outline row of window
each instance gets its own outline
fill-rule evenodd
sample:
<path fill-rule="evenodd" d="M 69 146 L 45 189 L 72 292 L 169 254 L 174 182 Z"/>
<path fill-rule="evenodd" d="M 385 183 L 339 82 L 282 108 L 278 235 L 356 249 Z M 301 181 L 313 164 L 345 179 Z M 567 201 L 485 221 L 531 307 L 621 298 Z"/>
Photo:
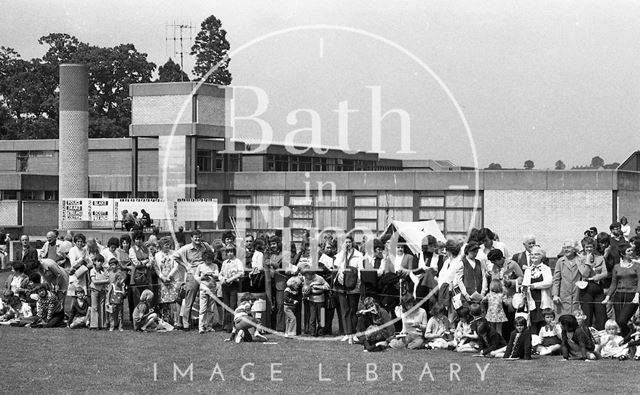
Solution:
<path fill-rule="evenodd" d="M 196 163 L 198 172 L 221 172 L 225 171 L 234 172 L 238 172 L 242 171 L 242 166 L 241 155 L 237 154 L 224 155 L 212 150 L 198 150 L 197 153 Z M 227 159 L 226 167 L 225 164 L 225 159 Z"/>
<path fill-rule="evenodd" d="M 33 191 L 27 190 L 21 192 L 21 200 L 35 200 L 58 201 L 58 191 Z M 0 200 L 17 200 L 20 191 L 16 190 L 2 190 L 0 193 Z"/>
<path fill-rule="evenodd" d="M 386 170 L 399 170 L 399 168 L 386 167 L 382 168 L 378 167 L 376 161 L 372 161 L 348 159 L 342 159 L 319 157 L 308 157 L 284 155 L 267 155 L 266 160 L 266 170 L 269 171 L 363 171 Z"/>
<path fill-rule="evenodd" d="M 230 203 L 256 205 L 247 210 L 247 226 L 251 229 L 276 229 L 284 227 L 284 221 L 280 207 L 286 204 L 291 211 L 288 216 L 289 226 L 292 230 L 292 239 L 297 242 L 302 240 L 307 230 L 312 228 L 323 229 L 331 227 L 346 230 L 351 226 L 356 230 L 368 229 L 375 233 L 383 232 L 391 220 L 410 221 L 436 220 L 443 232 L 452 236 L 460 236 L 465 235 L 470 226 L 482 228 L 482 194 L 478 194 L 478 205 L 474 207 L 475 192 L 471 191 L 445 191 L 423 192 L 417 196 L 416 207 L 414 207 L 414 192 L 378 191 L 375 195 L 361 196 L 354 196 L 353 208 L 349 208 L 347 192 L 337 192 L 329 199 L 320 199 L 316 196 L 292 193 L 286 203 L 283 192 L 262 192 L 258 191 L 250 196 L 231 196 Z M 352 225 L 348 224 L 348 213 L 352 214 Z M 237 213 L 233 210 L 228 215 L 235 217 Z"/>

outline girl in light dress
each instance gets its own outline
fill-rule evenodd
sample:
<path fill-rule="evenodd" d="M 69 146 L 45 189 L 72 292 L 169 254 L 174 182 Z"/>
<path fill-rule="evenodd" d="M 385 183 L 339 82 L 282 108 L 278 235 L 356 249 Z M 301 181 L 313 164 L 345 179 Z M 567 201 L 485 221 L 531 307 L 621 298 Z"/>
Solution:
<path fill-rule="evenodd" d="M 502 333 L 502 323 L 508 321 L 504 309 L 504 305 L 507 301 L 507 297 L 503 292 L 503 286 L 501 280 L 495 279 L 490 282 L 490 292 L 486 295 L 485 299 L 488 303 L 488 309 L 485 318 L 498 333 Z"/>

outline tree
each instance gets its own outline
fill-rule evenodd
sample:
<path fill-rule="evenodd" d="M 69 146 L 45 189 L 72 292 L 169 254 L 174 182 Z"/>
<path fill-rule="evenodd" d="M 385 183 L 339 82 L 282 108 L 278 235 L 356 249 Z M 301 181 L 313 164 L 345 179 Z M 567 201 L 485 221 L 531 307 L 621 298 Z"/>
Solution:
<path fill-rule="evenodd" d="M 620 165 L 620 163 L 618 162 L 614 162 L 612 163 L 603 165 L 604 169 L 617 169 Z"/>
<path fill-rule="evenodd" d="M 531 160 L 526 160 L 524 163 L 524 168 L 527 170 L 532 170 L 534 167 L 534 162 Z"/>
<path fill-rule="evenodd" d="M 596 156 L 592 158 L 590 166 L 595 169 L 596 169 L 604 167 L 605 161 L 600 157 L 598 156 Z"/>
<path fill-rule="evenodd" d="M 193 74 L 201 80 L 209 71 L 213 69 L 212 73 L 206 78 L 205 82 L 222 85 L 229 85 L 233 79 L 228 69 L 229 62 L 230 60 L 227 55 L 230 45 L 226 37 L 226 32 L 222 27 L 221 21 L 212 14 L 202 22 L 200 31 L 196 36 L 195 41 L 191 49 L 190 55 L 195 55 L 196 59 Z"/>
<path fill-rule="evenodd" d="M 555 164 L 555 170 L 563 170 L 567 167 L 566 166 L 562 160 L 557 160 Z"/>
<path fill-rule="evenodd" d="M 502 168 L 502 166 L 498 163 L 490 163 L 488 167 L 485 169 L 490 170 L 501 170 Z"/>
<path fill-rule="evenodd" d="M 147 54 L 138 52 L 133 44 L 121 44 L 111 48 L 104 48 L 81 42 L 75 37 L 62 33 L 53 33 L 38 39 L 40 44 L 49 46 L 43 58 L 26 61 L 19 58 L 19 54 L 10 48 L 0 48 L 0 106 L 5 109 L 0 115 L 3 126 L 0 130 L 2 138 L 22 139 L 37 138 L 58 138 L 58 98 L 59 64 L 64 63 L 81 63 L 89 65 L 89 137 L 128 137 L 128 129 L 131 122 L 131 111 L 129 93 L 129 85 L 133 83 L 150 82 L 156 65 L 147 61 Z"/>
<path fill-rule="evenodd" d="M 167 62 L 162 66 L 158 68 L 159 76 L 156 82 L 174 82 L 189 81 L 187 74 L 181 70 L 180 65 L 176 64 L 170 57 Z"/>

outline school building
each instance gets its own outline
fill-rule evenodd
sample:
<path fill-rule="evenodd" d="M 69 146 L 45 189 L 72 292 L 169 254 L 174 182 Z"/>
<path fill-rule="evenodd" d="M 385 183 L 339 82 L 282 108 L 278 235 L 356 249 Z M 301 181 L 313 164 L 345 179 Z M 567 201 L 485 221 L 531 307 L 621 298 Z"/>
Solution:
<path fill-rule="evenodd" d="M 347 153 L 335 149 L 318 155 L 313 150 L 294 156 L 283 146 L 270 145 L 265 151 L 255 152 L 255 145 L 225 140 L 230 134 L 225 109 L 230 99 L 230 90 L 223 87 L 185 82 L 131 85 L 132 119 L 129 139 L 88 139 L 88 197 L 191 198 L 215 198 L 223 207 L 217 222 L 197 223 L 200 228 L 231 229 L 229 217 L 237 217 L 233 204 L 249 205 L 248 227 L 255 230 L 290 228 L 295 241 L 309 228 L 368 229 L 381 232 L 390 219 L 409 221 L 435 219 L 445 233 L 451 236 L 463 236 L 471 226 L 492 228 L 512 250 L 520 250 L 523 235 L 534 234 L 542 246 L 554 254 L 560 249 L 561 241 L 569 237 L 577 238 L 591 225 L 607 232 L 609 224 L 624 214 L 634 228 L 640 217 L 640 151 L 635 152 L 615 170 L 477 170 L 459 167 L 446 160 L 407 161 L 381 158 L 376 154 L 363 152 Z M 59 167 L 69 165 L 61 162 L 61 149 L 59 140 L 22 140 L 0 142 L 0 225 L 13 232 L 40 235 L 58 226 Z"/>

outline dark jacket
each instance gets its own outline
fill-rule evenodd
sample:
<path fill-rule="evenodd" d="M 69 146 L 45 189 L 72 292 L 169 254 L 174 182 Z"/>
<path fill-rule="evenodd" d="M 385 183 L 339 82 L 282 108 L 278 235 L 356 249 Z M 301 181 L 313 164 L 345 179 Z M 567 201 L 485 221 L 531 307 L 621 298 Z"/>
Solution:
<path fill-rule="evenodd" d="M 532 339 L 530 331 L 527 329 L 525 329 L 518 338 L 518 333 L 515 329 L 511 334 L 504 356 L 506 358 L 517 358 L 521 359 L 530 360 L 532 347 L 531 340 Z"/>

